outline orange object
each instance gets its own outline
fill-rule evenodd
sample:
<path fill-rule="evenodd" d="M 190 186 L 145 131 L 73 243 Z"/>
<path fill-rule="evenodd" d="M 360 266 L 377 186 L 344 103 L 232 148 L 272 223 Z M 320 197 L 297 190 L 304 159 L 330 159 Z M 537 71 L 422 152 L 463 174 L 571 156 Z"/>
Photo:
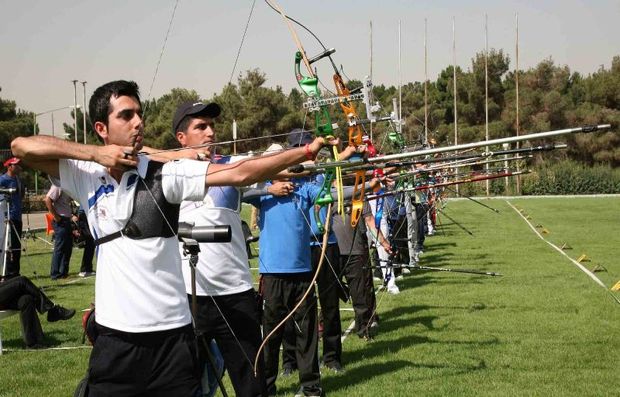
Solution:
<path fill-rule="evenodd" d="M 52 214 L 48 212 L 48 213 L 45 214 L 46 226 L 46 235 L 54 234 L 52 233 L 54 232 L 53 229 L 52 222 L 54 218 Z"/>

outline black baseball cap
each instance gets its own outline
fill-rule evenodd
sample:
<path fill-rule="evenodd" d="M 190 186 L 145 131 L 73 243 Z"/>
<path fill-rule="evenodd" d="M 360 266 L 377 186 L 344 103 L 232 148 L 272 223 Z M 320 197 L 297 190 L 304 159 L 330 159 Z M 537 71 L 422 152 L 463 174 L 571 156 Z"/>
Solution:
<path fill-rule="evenodd" d="M 190 102 L 185 102 L 178 106 L 173 119 L 172 126 L 172 131 L 175 135 L 179 126 L 179 125 L 185 116 L 205 116 L 213 118 L 218 117 L 221 112 L 221 107 L 215 103 L 210 103 L 206 104 L 199 101 L 192 101 Z"/>
<path fill-rule="evenodd" d="M 314 139 L 311 133 L 308 131 L 303 130 L 299 128 L 295 128 L 288 135 L 288 142 L 290 147 L 302 146 L 306 144 L 312 143 Z"/>

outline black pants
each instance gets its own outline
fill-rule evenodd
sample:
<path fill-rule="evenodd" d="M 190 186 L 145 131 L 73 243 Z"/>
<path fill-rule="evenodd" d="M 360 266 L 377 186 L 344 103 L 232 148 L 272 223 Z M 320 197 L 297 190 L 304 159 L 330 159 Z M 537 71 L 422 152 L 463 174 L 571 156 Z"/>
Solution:
<path fill-rule="evenodd" d="M 323 351 L 322 360 L 325 365 L 336 363 L 341 364 L 342 346 L 341 338 L 342 332 L 339 308 L 339 295 L 343 294 L 342 287 L 338 244 L 329 244 L 326 249 L 326 257 L 319 273 L 317 280 L 318 293 L 323 323 L 323 331 L 322 335 L 323 345 Z M 321 247 L 317 246 L 313 246 L 311 250 L 311 259 L 314 270 L 318 265 L 321 254 Z"/>
<path fill-rule="evenodd" d="M 365 254 L 360 255 L 352 255 L 348 256 L 344 255 L 340 256 L 342 273 L 346 279 L 349 286 L 351 299 L 355 315 L 356 330 L 359 337 L 369 336 L 369 327 L 372 322 L 371 318 L 374 310 L 375 301 L 374 288 L 370 287 L 372 284 L 372 272 L 369 266 L 368 256 Z"/>
<path fill-rule="evenodd" d="M 339 252 L 337 244 L 330 244 L 326 249 L 326 257 L 317 278 L 318 296 L 321 309 L 320 318 L 323 323 L 322 339 L 323 343 L 322 360 L 325 365 L 336 363 L 341 364 L 342 348 L 341 336 L 342 332 L 339 308 L 339 296 L 342 292 L 343 286 L 340 278 L 341 274 Z M 295 330 L 297 326 L 291 318 L 286 325 L 283 340 L 283 349 L 282 353 L 283 367 L 297 368 L 295 361 Z M 314 272 L 318 265 L 321 255 L 321 247 L 314 245 L 311 249 L 311 261 Z"/>
<path fill-rule="evenodd" d="M 297 370 L 296 355 L 296 329 L 297 325 L 295 323 L 293 318 L 290 318 L 286 323 L 284 327 L 284 332 L 282 342 L 282 368 L 288 368 L 293 370 Z"/>
<path fill-rule="evenodd" d="M 89 397 L 117 397 L 121 396 L 162 397 L 174 396 L 197 397 L 201 395 L 200 379 L 201 371 L 198 362 L 194 332 L 190 325 L 180 328 L 165 331 L 142 333 L 128 333 L 97 325 L 99 335 L 91 352 L 88 377 Z"/>
<path fill-rule="evenodd" d="M 267 395 L 266 382 L 265 382 L 263 362 L 259 359 L 258 377 L 254 376 L 253 370 L 254 360 L 262 339 L 254 289 L 240 293 L 222 296 L 197 296 L 197 312 L 195 317 L 196 333 L 207 341 L 215 339 L 224 359 L 224 363 L 237 397 Z M 191 307 L 191 296 L 189 296 L 190 303 Z"/>
<path fill-rule="evenodd" d="M 318 346 L 316 295 L 312 289 L 301 306 L 292 317 L 299 328 L 295 327 L 296 331 L 296 361 L 299 372 L 299 380 L 304 394 L 321 395 L 318 356 Z M 264 302 L 263 325 L 263 332 L 266 337 L 299 301 L 310 285 L 312 273 L 303 273 L 301 274 L 271 275 L 263 275 L 262 291 Z M 265 350 L 265 373 L 268 391 L 272 395 L 276 394 L 276 381 L 278 373 L 279 351 L 284 331 L 282 327 L 268 340 Z"/>
<path fill-rule="evenodd" d="M 11 220 L 7 225 L 10 229 L 10 247 L 8 247 L 6 254 L 6 268 L 5 275 L 7 276 L 20 275 L 21 242 L 22 226 L 22 220 Z"/>
<path fill-rule="evenodd" d="M 81 263 L 80 272 L 83 273 L 89 273 L 93 271 L 93 260 L 95 252 L 95 246 L 94 239 L 89 234 L 84 236 L 84 249 Z"/>
<path fill-rule="evenodd" d="M 420 249 L 422 249 L 424 243 L 427 230 L 427 214 L 429 207 L 427 203 L 422 204 L 417 202 L 415 205 L 416 212 L 416 216 L 418 221 L 418 238 L 417 242 Z"/>
<path fill-rule="evenodd" d="M 28 347 L 43 342 L 43 334 L 39 318 L 38 319 L 37 312 L 42 313 L 46 312 L 54 306 L 53 302 L 35 285 L 28 278 L 20 276 L 7 279 L 0 283 L 0 309 L 19 310 L 23 336 L 25 342 Z"/>

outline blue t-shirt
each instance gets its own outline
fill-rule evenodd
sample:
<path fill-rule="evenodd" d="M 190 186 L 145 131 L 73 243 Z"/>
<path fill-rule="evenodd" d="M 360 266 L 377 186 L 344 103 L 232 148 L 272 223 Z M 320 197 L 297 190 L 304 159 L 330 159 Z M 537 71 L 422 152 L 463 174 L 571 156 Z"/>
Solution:
<path fill-rule="evenodd" d="M 307 221 L 307 214 L 320 190 L 315 184 L 301 182 L 293 179 L 294 191 L 287 196 L 279 197 L 267 195 L 248 201 L 259 209 L 260 217 L 258 224 L 260 229 L 259 250 L 259 270 L 261 274 L 303 273 L 312 271 L 310 260 L 310 226 Z"/>
<path fill-rule="evenodd" d="M 10 198 L 9 202 L 10 206 L 10 220 L 15 221 L 22 221 L 22 198 L 23 194 L 21 182 L 17 176 L 12 177 L 5 173 L 5 174 L 0 175 L 0 188 L 15 188 L 16 192 L 9 194 Z M 4 194 L 0 194 L 0 200 L 4 200 L 8 196 Z"/>

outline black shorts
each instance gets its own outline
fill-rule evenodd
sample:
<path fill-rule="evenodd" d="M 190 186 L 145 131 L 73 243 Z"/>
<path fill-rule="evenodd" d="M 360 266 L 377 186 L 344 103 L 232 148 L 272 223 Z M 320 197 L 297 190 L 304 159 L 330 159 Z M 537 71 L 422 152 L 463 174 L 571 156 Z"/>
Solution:
<path fill-rule="evenodd" d="M 171 330 L 146 333 L 128 333 L 111 329 L 97 324 L 99 334 L 90 357 L 88 380 L 89 397 L 128 396 L 181 396 L 193 397 L 201 395 L 199 366 L 197 360 L 195 338 L 191 325 Z"/>

